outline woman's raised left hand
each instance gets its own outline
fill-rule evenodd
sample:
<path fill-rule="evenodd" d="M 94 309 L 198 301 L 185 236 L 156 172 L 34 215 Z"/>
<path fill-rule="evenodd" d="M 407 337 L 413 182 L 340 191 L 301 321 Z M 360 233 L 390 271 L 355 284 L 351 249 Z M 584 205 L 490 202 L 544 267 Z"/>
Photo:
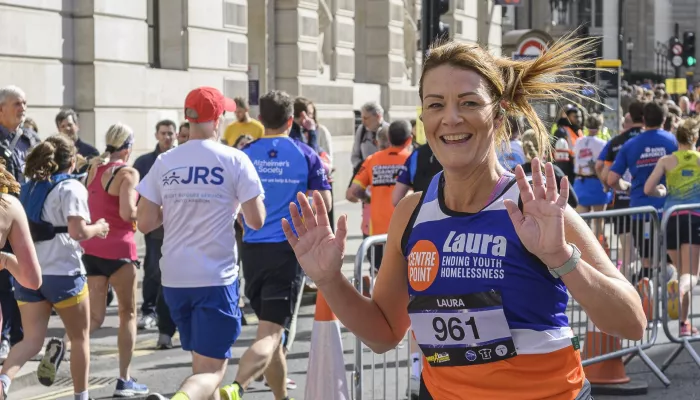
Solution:
<path fill-rule="evenodd" d="M 515 174 L 522 204 L 522 212 L 515 202 L 505 199 L 505 205 L 518 236 L 526 249 L 536 256 L 546 265 L 550 268 L 559 268 L 571 257 L 572 250 L 565 240 L 565 214 L 569 193 L 569 183 L 566 177 L 562 179 L 560 191 L 557 191 L 557 185 L 553 166 L 550 162 L 545 165 L 545 176 L 543 181 L 541 163 L 539 159 L 532 159 L 532 186 L 528 181 L 521 166 L 516 167 Z"/>

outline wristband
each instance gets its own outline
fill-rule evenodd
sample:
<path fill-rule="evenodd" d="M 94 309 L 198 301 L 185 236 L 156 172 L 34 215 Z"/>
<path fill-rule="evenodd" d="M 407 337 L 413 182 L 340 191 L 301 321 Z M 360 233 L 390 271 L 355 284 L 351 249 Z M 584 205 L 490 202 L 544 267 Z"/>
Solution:
<path fill-rule="evenodd" d="M 571 256 L 562 266 L 557 268 L 549 269 L 550 274 L 555 278 L 558 279 L 567 274 L 571 272 L 576 268 L 581 257 L 581 253 L 579 249 L 573 243 L 567 243 L 571 247 L 573 251 Z"/>

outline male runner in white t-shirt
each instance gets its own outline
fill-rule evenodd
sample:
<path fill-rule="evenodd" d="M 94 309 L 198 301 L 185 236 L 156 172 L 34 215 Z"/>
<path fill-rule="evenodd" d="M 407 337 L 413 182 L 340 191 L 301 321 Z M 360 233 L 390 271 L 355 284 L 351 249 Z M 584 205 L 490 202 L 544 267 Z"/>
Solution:
<path fill-rule="evenodd" d="M 185 115 L 190 123 L 190 141 L 160 155 L 149 172 L 136 188 L 142 197 L 138 207 L 138 227 L 145 234 L 162 225 L 164 230 L 161 264 L 163 294 L 179 331 L 183 350 L 193 352 L 193 375 L 186 379 L 172 399 L 179 400 L 218 398 L 218 387 L 222 380 L 233 345 L 241 330 L 241 314 L 238 304 L 238 272 L 234 222 L 240 206 L 249 227 L 259 229 L 263 226 L 266 214 L 263 202 L 263 189 L 257 172 L 249 158 L 239 150 L 219 143 L 223 111 L 235 111 L 235 103 L 213 88 L 201 87 L 190 92 L 185 101 Z M 151 394 L 147 400 L 161 400 L 166 398 L 159 394 Z"/>

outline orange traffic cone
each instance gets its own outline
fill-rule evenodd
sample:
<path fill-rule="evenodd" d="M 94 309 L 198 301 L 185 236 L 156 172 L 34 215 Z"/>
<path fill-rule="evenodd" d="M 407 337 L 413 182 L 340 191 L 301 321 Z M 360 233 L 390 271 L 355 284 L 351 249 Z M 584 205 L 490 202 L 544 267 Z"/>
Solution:
<path fill-rule="evenodd" d="M 639 383 L 635 382 L 631 382 L 631 378 L 626 374 L 625 367 L 621 356 L 612 359 L 595 363 L 584 367 L 584 372 L 586 377 L 592 386 L 593 394 L 629 395 L 646 394 L 647 390 L 646 382 Z M 587 331 L 582 358 L 587 359 L 611 353 L 622 348 L 620 339 L 609 335 L 597 329 L 589 318 L 587 325 Z"/>
<path fill-rule="evenodd" d="M 349 400 L 342 341 L 339 323 L 320 291 L 317 293 L 316 308 L 311 340 L 307 378 L 304 398 L 308 399 L 339 400 Z"/>

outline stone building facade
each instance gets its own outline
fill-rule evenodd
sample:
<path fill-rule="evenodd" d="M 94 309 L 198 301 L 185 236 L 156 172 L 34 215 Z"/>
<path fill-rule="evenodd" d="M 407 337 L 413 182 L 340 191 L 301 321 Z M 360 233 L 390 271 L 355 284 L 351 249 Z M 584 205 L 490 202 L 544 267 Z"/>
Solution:
<path fill-rule="evenodd" d="M 181 122 L 183 98 L 192 87 L 204 85 L 220 88 L 227 96 L 256 96 L 272 89 L 283 89 L 294 95 L 304 95 L 316 102 L 321 121 L 337 139 L 336 154 L 349 151 L 348 141 L 354 129 L 355 112 L 364 101 L 379 100 L 390 118 L 414 118 L 418 104 L 417 86 L 420 70 L 419 32 L 420 0 L 61 0 L 0 0 L 0 86 L 15 84 L 27 91 L 30 116 L 36 120 L 43 137 L 56 132 L 54 116 L 61 107 L 72 107 L 79 112 L 82 138 L 102 149 L 104 145 L 104 134 L 110 124 L 119 120 L 132 126 L 137 134 L 135 146 L 137 153 L 148 151 L 156 144 L 153 134 L 156 121 L 166 118 Z M 454 39 L 487 44 L 496 54 L 500 53 L 501 11 L 491 0 L 454 0 L 442 21 L 449 23 Z M 257 116 L 257 108 L 253 105 L 252 115 Z"/>

